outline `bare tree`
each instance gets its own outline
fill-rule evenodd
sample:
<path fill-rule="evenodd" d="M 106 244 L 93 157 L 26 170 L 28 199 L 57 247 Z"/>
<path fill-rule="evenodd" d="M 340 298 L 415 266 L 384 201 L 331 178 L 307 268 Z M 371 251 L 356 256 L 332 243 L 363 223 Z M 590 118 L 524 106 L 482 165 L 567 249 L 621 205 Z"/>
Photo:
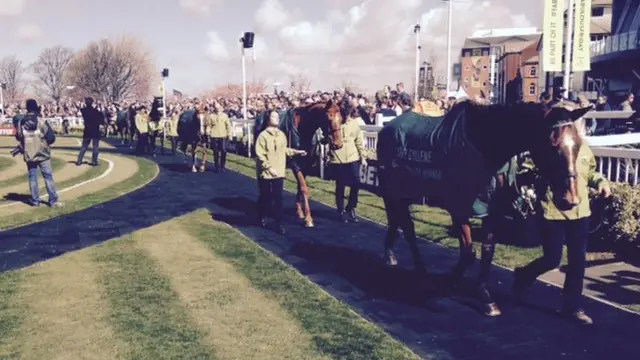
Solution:
<path fill-rule="evenodd" d="M 23 93 L 25 89 L 24 72 L 24 68 L 23 63 L 14 56 L 8 56 L 0 59 L 0 83 L 5 84 L 6 88 L 3 93 L 7 102 L 15 102 Z"/>
<path fill-rule="evenodd" d="M 247 92 L 248 94 L 259 95 L 264 93 L 267 92 L 268 86 L 266 80 L 262 79 L 258 79 L 254 81 L 247 85 Z"/>
<path fill-rule="evenodd" d="M 349 92 L 354 94 L 358 94 L 362 93 L 362 88 L 356 83 L 352 80 L 343 79 L 340 85 L 340 89 L 344 90 L 348 90 Z"/>
<path fill-rule="evenodd" d="M 41 95 L 51 98 L 58 104 L 68 84 L 66 74 L 73 56 L 73 50 L 69 48 L 60 46 L 55 46 L 43 50 L 36 61 L 29 67 L 38 82 L 35 87 L 43 94 Z"/>
<path fill-rule="evenodd" d="M 160 75 L 154 76 L 153 65 L 149 55 L 136 39 L 129 37 L 124 37 L 116 41 L 105 39 L 91 43 L 74 57 L 70 65 L 69 82 L 98 98 L 109 101 L 120 101 L 127 98 L 148 96 L 151 90 L 151 86 Z"/>
<path fill-rule="evenodd" d="M 291 92 L 300 93 L 304 93 L 309 91 L 311 87 L 311 80 L 302 74 L 297 74 L 290 77 L 289 87 Z"/>

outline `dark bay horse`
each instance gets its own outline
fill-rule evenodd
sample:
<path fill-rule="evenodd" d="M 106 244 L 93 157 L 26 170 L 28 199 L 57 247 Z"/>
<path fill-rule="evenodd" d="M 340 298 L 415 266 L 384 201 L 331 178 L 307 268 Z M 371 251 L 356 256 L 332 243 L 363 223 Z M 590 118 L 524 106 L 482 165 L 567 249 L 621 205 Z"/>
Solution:
<path fill-rule="evenodd" d="M 187 147 L 191 146 L 191 172 L 198 172 L 197 161 L 197 154 L 202 153 L 202 161 L 199 170 L 204 173 L 206 166 L 205 166 L 207 157 L 206 146 L 202 143 L 204 136 L 202 126 L 203 125 L 202 112 L 199 108 L 195 108 L 186 110 L 180 115 L 177 128 L 180 145 L 180 149 L 183 153 L 185 157 L 184 161 L 187 162 Z"/>
<path fill-rule="evenodd" d="M 339 105 L 331 100 L 327 102 L 318 102 L 295 108 L 287 114 L 281 121 L 280 128 L 288 138 L 288 143 L 290 148 L 306 151 L 310 156 L 292 158 L 288 159 L 288 166 L 292 171 L 297 181 L 296 212 L 298 218 L 304 221 L 304 225 L 309 228 L 314 226 L 309 203 L 309 189 L 306 181 L 306 177 L 318 160 L 319 156 L 314 156 L 316 147 L 314 141 L 316 133 L 319 128 L 328 140 L 333 148 L 338 149 L 343 146 L 341 131 L 342 117 Z"/>
<path fill-rule="evenodd" d="M 497 172 L 514 156 L 529 151 L 542 176 L 558 197 L 559 208 L 570 209 L 579 203 L 576 187 L 576 159 L 581 140 L 574 123 L 591 108 L 578 109 L 571 111 L 561 107 L 549 108 L 533 103 L 523 103 L 510 106 L 477 104 L 469 100 L 455 105 L 445 117 L 431 118 L 411 112 L 403 114 L 386 124 L 378 135 L 377 154 L 379 164 L 379 181 L 388 221 L 388 230 L 385 241 L 385 260 L 390 267 L 398 264 L 393 249 L 400 228 L 409 245 L 417 272 L 425 272 L 425 267 L 417 246 L 414 224 L 410 214 L 410 206 L 417 197 L 426 196 L 429 205 L 443 208 L 451 214 L 454 229 L 459 231 L 460 258 L 451 273 L 451 286 L 457 284 L 477 258 L 473 248 L 470 218 L 482 216 L 482 250 L 478 286 L 478 297 L 487 316 L 498 316 L 501 312 L 488 291 L 488 279 L 496 243 L 494 233 L 498 219 L 507 212 L 511 202 L 500 201 L 499 190 L 489 198 L 484 213 L 478 213 L 475 206 L 480 194 L 485 193 L 492 181 L 502 183 L 503 178 L 496 177 Z"/>

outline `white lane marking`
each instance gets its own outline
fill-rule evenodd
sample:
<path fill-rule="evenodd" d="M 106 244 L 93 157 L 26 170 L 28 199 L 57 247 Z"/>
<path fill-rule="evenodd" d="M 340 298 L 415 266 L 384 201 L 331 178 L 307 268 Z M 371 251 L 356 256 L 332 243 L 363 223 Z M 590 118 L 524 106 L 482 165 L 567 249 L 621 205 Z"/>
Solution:
<path fill-rule="evenodd" d="M 107 161 L 109 165 L 106 171 L 97 177 L 87 180 L 58 191 L 56 192 L 59 194 L 72 190 L 90 183 L 104 178 L 110 174 L 113 170 L 115 166 L 114 162 L 108 159 L 104 158 L 103 160 Z M 0 205 L 0 208 L 4 208 L 18 204 L 24 204 L 20 201 L 16 201 L 6 204 Z M 41 199 L 47 198 L 49 194 L 41 196 Z"/>

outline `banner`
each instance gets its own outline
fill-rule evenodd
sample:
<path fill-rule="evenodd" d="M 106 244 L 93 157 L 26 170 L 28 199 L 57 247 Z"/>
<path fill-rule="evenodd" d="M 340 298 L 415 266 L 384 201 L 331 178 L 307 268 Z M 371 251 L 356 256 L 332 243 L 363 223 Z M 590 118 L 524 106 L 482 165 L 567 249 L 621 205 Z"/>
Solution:
<path fill-rule="evenodd" d="M 547 72 L 562 71 L 563 42 L 564 22 L 564 18 L 565 0 L 544 0 L 544 7 L 542 56 L 543 60 L 543 71 Z"/>
<path fill-rule="evenodd" d="M 574 0 L 575 4 L 575 17 L 573 33 L 572 64 L 572 68 L 573 72 L 590 71 L 590 34 L 591 12 L 591 0 Z"/>

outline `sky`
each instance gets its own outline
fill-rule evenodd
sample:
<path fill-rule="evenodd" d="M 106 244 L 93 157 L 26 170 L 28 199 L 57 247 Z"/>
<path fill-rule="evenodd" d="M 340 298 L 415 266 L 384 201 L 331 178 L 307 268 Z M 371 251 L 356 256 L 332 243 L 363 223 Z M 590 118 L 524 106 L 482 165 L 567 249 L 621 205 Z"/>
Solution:
<path fill-rule="evenodd" d="M 446 63 L 447 3 L 439 0 L 138 0 L 0 0 L 0 56 L 15 55 L 26 64 L 33 62 L 44 48 L 57 45 L 80 49 L 92 41 L 124 35 L 132 35 L 139 39 L 154 58 L 158 71 L 165 67 L 171 69 L 166 89 L 174 88 L 188 94 L 201 92 L 228 83 L 242 83 L 240 40 L 243 31 L 255 32 L 255 46 L 246 55 L 247 81 L 264 80 L 271 86 L 277 82 L 284 89 L 292 76 L 301 74 L 311 80 L 313 89 L 333 90 L 345 83 L 355 84 L 361 91 L 374 92 L 385 84 L 393 85 L 398 82 L 413 83 L 415 64 L 415 45 L 414 24 L 420 24 L 421 60 L 433 60 L 438 74 L 443 74 Z M 541 27 L 543 1 L 503 0 L 453 0 L 452 43 L 452 59 L 456 60 L 465 37 L 480 29 L 519 27 Z"/>

